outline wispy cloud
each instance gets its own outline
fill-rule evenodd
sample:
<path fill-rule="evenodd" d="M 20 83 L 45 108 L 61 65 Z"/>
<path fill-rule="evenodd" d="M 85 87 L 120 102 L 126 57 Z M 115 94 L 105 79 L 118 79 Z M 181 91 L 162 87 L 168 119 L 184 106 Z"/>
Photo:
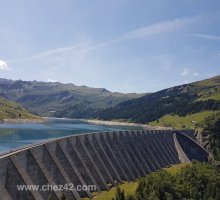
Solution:
<path fill-rule="evenodd" d="M 61 56 L 63 54 L 70 52 L 79 51 L 84 49 L 88 46 L 85 44 L 80 44 L 76 45 L 68 47 L 64 47 L 48 50 L 38 54 L 24 58 L 13 60 L 8 61 L 8 63 L 14 62 L 27 61 L 35 60 L 39 59 L 43 59 L 48 57 L 52 57 Z"/>
<path fill-rule="evenodd" d="M 193 70 L 188 68 L 184 68 L 180 74 L 180 76 L 196 76 L 194 77 L 199 76 L 199 73 Z"/>
<path fill-rule="evenodd" d="M 80 45 L 76 45 L 68 47 L 64 47 L 50 50 L 46 51 L 42 53 L 29 58 L 30 59 L 37 59 L 46 57 L 54 55 L 58 55 L 64 53 L 75 51 L 78 51 L 85 48 L 88 45 L 84 44 L 78 44 Z"/>
<path fill-rule="evenodd" d="M 46 51 L 32 56 L 21 59 L 8 61 L 9 62 L 13 62 L 28 61 L 45 59 L 50 58 L 55 58 L 54 60 L 59 57 L 65 56 L 66 54 L 71 53 L 87 52 L 90 51 L 106 46 L 119 43 L 124 41 L 138 38 L 147 37 L 152 35 L 161 34 L 167 32 L 173 32 L 183 28 L 193 23 L 197 20 L 198 20 L 199 16 L 194 16 L 196 17 L 186 18 L 177 19 L 166 21 L 164 21 L 150 25 L 137 29 L 133 30 L 122 35 L 115 39 L 105 42 L 94 44 L 84 44 L 86 43 L 71 46 L 69 47 L 65 47 L 49 50 Z"/>
<path fill-rule="evenodd" d="M 153 35 L 167 32 L 171 32 L 176 31 L 185 27 L 193 23 L 198 20 L 199 16 L 194 17 L 188 18 L 177 19 L 166 21 L 164 21 L 157 23 L 144 27 L 135 30 L 127 33 L 116 41 L 126 40 L 131 39 L 143 37 L 149 36 Z"/>
<path fill-rule="evenodd" d="M 0 61 L 0 70 L 10 70 L 10 69 L 5 61 L 1 60 Z"/>
<path fill-rule="evenodd" d="M 188 68 L 184 68 L 182 72 L 181 71 L 180 76 L 185 76 L 189 75 L 189 69 Z"/>
<path fill-rule="evenodd" d="M 194 33 L 192 34 L 187 34 L 190 36 L 199 37 L 200 38 L 214 40 L 220 40 L 220 36 L 213 35 L 203 34 L 198 34 Z"/>

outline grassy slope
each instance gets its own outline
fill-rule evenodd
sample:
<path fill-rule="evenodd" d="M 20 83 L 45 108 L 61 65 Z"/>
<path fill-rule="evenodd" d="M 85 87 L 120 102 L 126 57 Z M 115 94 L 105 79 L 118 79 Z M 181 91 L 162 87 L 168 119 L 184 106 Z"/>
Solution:
<path fill-rule="evenodd" d="M 158 121 L 156 120 L 152 122 L 150 122 L 150 125 L 169 126 L 176 128 L 195 128 L 195 123 L 191 122 L 194 121 L 198 123 L 202 122 L 205 118 L 210 116 L 215 113 L 217 112 L 215 111 L 203 111 L 190 115 L 186 115 L 185 117 L 181 117 L 177 115 L 165 115 L 159 119 L 159 123 L 157 123 Z M 214 100 L 220 100 L 220 75 L 216 77 L 196 82 L 192 84 L 195 89 L 191 92 L 197 93 L 198 97 L 195 101 L 206 101 L 211 99 Z"/>
<path fill-rule="evenodd" d="M 194 129 L 196 124 L 202 122 L 206 117 L 210 116 L 215 113 L 217 112 L 215 111 L 201 111 L 203 112 L 194 113 L 196 114 L 187 115 L 183 117 L 181 117 L 177 115 L 170 115 L 172 114 L 165 115 L 159 119 L 149 123 L 149 125 L 156 126 L 161 126 L 179 128 L 187 128 Z M 194 124 L 193 122 L 194 120 Z"/>
<path fill-rule="evenodd" d="M 220 100 L 220 76 L 219 76 L 212 78 L 197 82 L 192 84 L 193 85 L 195 86 L 196 90 L 195 92 L 197 93 L 199 97 L 196 101 L 205 101 L 211 99 L 216 100 Z"/>
<path fill-rule="evenodd" d="M 39 119 L 39 117 L 30 113 L 30 112 L 23 108 L 18 104 L 14 102 L 6 100 L 6 99 L 0 97 L 0 120 L 7 119 Z"/>
<path fill-rule="evenodd" d="M 104 191 L 96 195 L 95 196 L 93 199 L 98 200 L 112 200 L 112 199 L 115 195 L 116 191 L 116 187 L 113 188 L 108 191 Z M 126 182 L 124 183 L 119 186 L 121 189 L 125 191 L 125 194 L 126 196 L 130 194 L 134 194 L 135 191 L 138 185 L 138 184 L 137 180 L 136 182 L 128 182 L 130 183 Z M 88 198 L 84 198 L 84 200 L 89 200 Z"/>
<path fill-rule="evenodd" d="M 138 185 L 138 181 L 133 181 L 135 182 L 126 182 L 120 185 L 121 190 L 124 190 L 126 196 L 132 194 L 134 194 Z M 108 191 L 104 191 L 100 193 L 99 193 L 92 199 L 99 200 L 113 200 L 111 199 L 115 197 L 116 190 L 116 186 Z M 184 166 L 189 165 L 189 163 L 179 163 L 181 164 L 174 165 L 168 168 L 166 168 L 164 169 L 172 174 L 175 174 L 179 172 L 181 168 L 186 167 Z M 89 200 L 88 198 L 84 198 L 84 200 Z"/>
<path fill-rule="evenodd" d="M 181 164 L 177 164 L 172 166 L 168 168 L 165 168 L 166 171 L 174 175 L 175 173 L 176 175 L 179 171 L 180 173 L 180 171 L 182 168 L 188 166 L 186 165 L 190 165 L 190 163 L 179 163 Z"/>
<path fill-rule="evenodd" d="M 198 94 L 202 96 L 195 101 L 206 101 L 210 99 L 216 100 L 220 100 L 220 93 L 209 93 L 211 94 L 207 93 L 199 93 L 201 94 Z"/>

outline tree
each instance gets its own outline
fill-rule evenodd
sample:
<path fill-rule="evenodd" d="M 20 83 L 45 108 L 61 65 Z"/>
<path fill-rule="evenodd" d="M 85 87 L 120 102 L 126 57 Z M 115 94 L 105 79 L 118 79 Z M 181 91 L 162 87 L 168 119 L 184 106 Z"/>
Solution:
<path fill-rule="evenodd" d="M 151 200 L 160 200 L 155 191 L 151 192 L 148 199 Z"/>
<path fill-rule="evenodd" d="M 203 142 L 205 147 L 213 155 L 216 160 L 220 160 L 220 112 L 206 118 L 203 122 L 197 125 L 197 134 L 201 134 L 202 138 L 202 142 Z"/>
<path fill-rule="evenodd" d="M 183 168 L 176 174 L 172 174 L 164 170 L 163 170 L 149 174 L 146 178 L 141 179 L 138 184 L 135 194 L 130 196 L 126 198 L 124 192 L 119 188 L 117 188 L 114 200 L 176 200 L 189 199 L 198 200 L 202 199 L 213 200 L 220 200 L 220 175 L 217 167 L 206 163 L 201 163 L 193 160 L 192 164 L 187 166 Z"/>
<path fill-rule="evenodd" d="M 116 190 L 115 199 L 113 200 L 125 200 L 125 197 L 124 190 L 121 190 L 120 187 L 117 187 Z"/>

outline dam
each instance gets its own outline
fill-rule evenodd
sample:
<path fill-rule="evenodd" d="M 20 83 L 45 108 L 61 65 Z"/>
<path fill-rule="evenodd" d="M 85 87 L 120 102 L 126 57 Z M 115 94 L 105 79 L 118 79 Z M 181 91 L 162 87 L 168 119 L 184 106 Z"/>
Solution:
<path fill-rule="evenodd" d="M 77 135 L 59 138 L 28 146 L 13 152 L 0 156 L 0 200 L 47 200 L 50 195 L 52 199 L 59 199 L 62 193 L 69 199 L 79 200 L 85 197 L 92 198 L 94 192 L 99 192 L 103 190 L 107 190 L 119 183 L 132 181 L 165 167 L 182 162 L 189 162 L 194 159 L 201 161 L 208 161 L 208 152 L 197 143 L 193 137 L 193 130 L 140 130 L 135 131 L 102 132 Z M 51 191 L 35 190 L 18 190 L 18 185 L 31 185 L 42 186 L 47 185 L 59 185 L 72 184 L 74 188 L 80 185 L 95 185 L 94 191 L 90 190 L 81 191 L 73 190 L 63 191 L 55 190 Z"/>

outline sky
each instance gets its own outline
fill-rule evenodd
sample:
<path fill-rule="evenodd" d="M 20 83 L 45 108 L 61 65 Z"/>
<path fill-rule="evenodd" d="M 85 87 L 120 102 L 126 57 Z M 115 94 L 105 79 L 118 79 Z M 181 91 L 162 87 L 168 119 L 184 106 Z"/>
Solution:
<path fill-rule="evenodd" d="M 49 82 L 58 81 L 64 83 L 70 83 L 92 87 L 105 88 L 111 91 L 127 92 L 153 92 L 166 88 L 212 77 L 220 74 L 220 0 L 214 0 L 134 0 L 37 0 L 21 0 L 17 1 L 9 0 L 0 0 L 0 78 L 44 81 Z"/>

